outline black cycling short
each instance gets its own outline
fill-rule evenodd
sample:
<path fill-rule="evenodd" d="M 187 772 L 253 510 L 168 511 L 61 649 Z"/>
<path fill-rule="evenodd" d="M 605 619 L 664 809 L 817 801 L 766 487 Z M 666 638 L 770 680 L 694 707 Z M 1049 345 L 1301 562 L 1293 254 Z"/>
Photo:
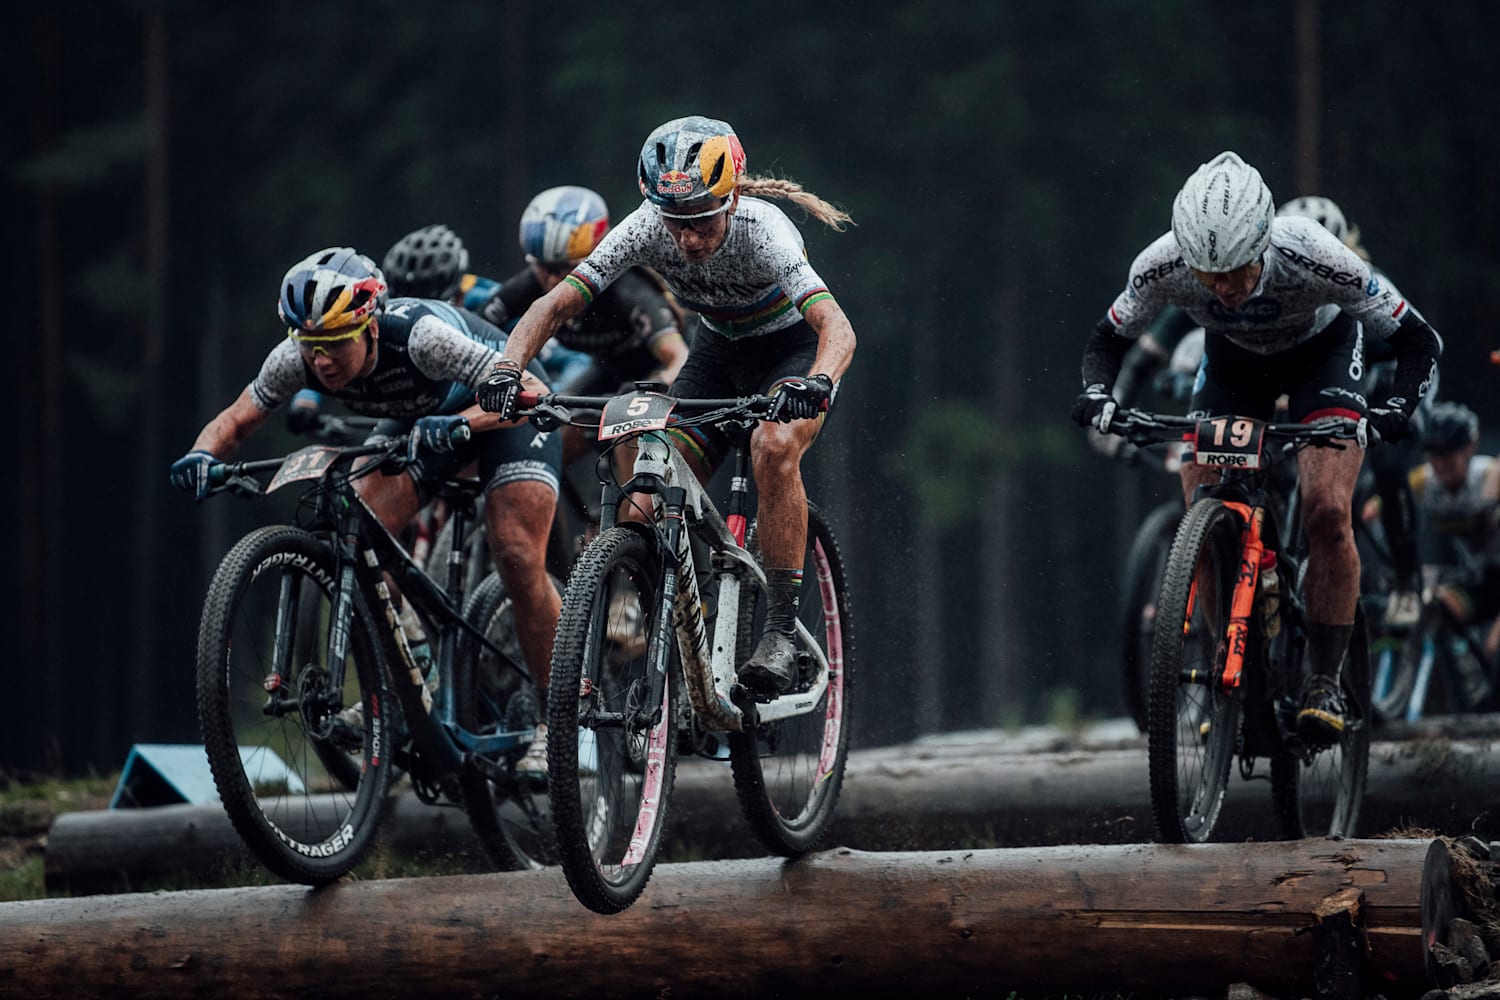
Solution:
<path fill-rule="evenodd" d="M 808 375 L 817 353 L 818 336 L 806 320 L 785 329 L 756 336 L 730 339 L 698 322 L 689 355 L 671 389 L 672 396 L 684 399 L 711 399 L 749 396 L 765 393 L 778 379 Z M 730 440 L 721 428 L 695 428 L 674 430 L 674 436 L 699 455 L 710 469 L 717 467 L 729 448 Z"/>
<path fill-rule="evenodd" d="M 453 452 L 424 458 L 421 464 L 407 468 L 424 503 L 431 499 L 434 485 L 445 479 L 458 477 L 466 465 L 477 461 L 479 478 L 484 482 L 486 493 L 515 482 L 540 482 L 558 493 L 562 463 L 561 436 L 557 432 L 540 432 L 528 422 L 511 427 L 503 427 L 472 435 L 468 441 L 455 446 Z M 388 418 L 381 420 L 371 433 L 371 440 L 408 433 L 414 422 L 410 419 Z"/>
<path fill-rule="evenodd" d="M 1205 350 L 1190 406 L 1193 415 L 1240 415 L 1269 420 L 1274 416 L 1276 399 L 1288 394 L 1290 420 L 1304 422 L 1324 417 L 1361 418 L 1368 408 L 1362 383 L 1366 373 L 1361 326 L 1341 311 L 1328 327 L 1313 337 L 1285 351 L 1267 355 L 1245 350 L 1221 335 L 1210 333 L 1205 339 Z"/>

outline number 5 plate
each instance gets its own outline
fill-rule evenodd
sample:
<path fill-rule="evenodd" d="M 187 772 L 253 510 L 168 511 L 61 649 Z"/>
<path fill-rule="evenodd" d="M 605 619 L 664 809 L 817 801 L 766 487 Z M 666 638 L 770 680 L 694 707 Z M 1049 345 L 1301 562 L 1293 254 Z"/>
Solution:
<path fill-rule="evenodd" d="M 676 404 L 676 399 L 659 393 L 637 393 L 613 397 L 606 406 L 602 414 L 598 436 L 601 441 L 619 437 L 629 434 L 662 429 L 667 426 L 669 416 Z"/>
<path fill-rule="evenodd" d="M 1214 417 L 1198 421 L 1194 436 L 1194 465 L 1218 468 L 1258 469 L 1262 467 L 1262 452 L 1265 424 L 1261 421 L 1245 417 Z"/>

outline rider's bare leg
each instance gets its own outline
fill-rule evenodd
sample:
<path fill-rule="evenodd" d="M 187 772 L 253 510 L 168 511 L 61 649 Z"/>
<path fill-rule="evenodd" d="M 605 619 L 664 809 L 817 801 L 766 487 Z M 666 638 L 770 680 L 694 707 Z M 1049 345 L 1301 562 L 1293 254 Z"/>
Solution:
<path fill-rule="evenodd" d="M 751 436 L 751 462 L 758 490 L 757 531 L 767 578 L 769 603 L 766 624 L 756 650 L 740 671 L 740 678 L 757 691 L 784 691 L 795 678 L 795 629 L 807 531 L 807 498 L 800 470 L 801 459 L 817 436 L 821 420 L 799 420 L 786 423 L 761 422 Z"/>
<path fill-rule="evenodd" d="M 544 704 L 549 677 L 553 639 L 562 602 L 546 571 L 547 540 L 556 506 L 557 493 L 550 485 L 532 480 L 505 484 L 487 493 L 485 511 L 491 552 L 497 571 L 513 604 L 516 632 L 525 660 Z"/>
<path fill-rule="evenodd" d="M 1308 557 L 1304 586 L 1307 643 L 1304 693 L 1297 721 L 1302 736 L 1319 744 L 1336 740 L 1344 727 L 1344 706 L 1338 681 L 1353 629 L 1359 593 L 1360 563 L 1352 528 L 1352 496 L 1363 458 L 1363 450 L 1348 445 L 1343 449 L 1308 449 L 1299 454 L 1299 474 Z"/>

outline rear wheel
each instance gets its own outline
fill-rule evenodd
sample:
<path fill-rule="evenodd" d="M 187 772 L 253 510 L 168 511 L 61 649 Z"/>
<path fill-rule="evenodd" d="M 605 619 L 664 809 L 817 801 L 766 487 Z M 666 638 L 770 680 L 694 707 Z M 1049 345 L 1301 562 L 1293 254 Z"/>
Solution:
<path fill-rule="evenodd" d="M 673 688 L 669 655 L 667 677 L 653 675 L 651 626 L 657 606 L 661 568 L 655 543 L 638 530 L 615 526 L 594 539 L 575 564 L 566 589 L 554 646 L 548 701 L 548 773 L 559 860 L 576 898 L 598 913 L 615 913 L 631 905 L 648 883 L 661 844 L 676 767 L 677 740 L 673 728 Z"/>
<path fill-rule="evenodd" d="M 271 871 L 288 880 L 310 884 L 331 883 L 352 869 L 372 842 L 390 777 L 390 726 L 375 622 L 356 592 L 348 632 L 348 650 L 341 663 L 326 662 L 336 576 L 331 549 L 308 532 L 285 526 L 270 526 L 248 534 L 225 556 L 209 587 L 200 624 L 197 653 L 197 709 L 208 759 L 225 812 L 248 847 Z"/>
<path fill-rule="evenodd" d="M 528 747 L 523 737 L 513 750 L 492 759 L 507 771 L 506 777 L 489 778 L 475 768 L 465 768 L 461 779 L 465 807 L 474 830 L 495 864 L 503 870 L 533 869 L 557 862 L 549 799 L 543 787 L 509 778 L 509 769 Z M 459 726 L 476 736 L 491 736 L 503 732 L 523 736 L 543 720 L 543 709 L 533 690 L 493 653 L 464 632 L 455 657 L 455 710 Z M 497 574 L 492 573 L 470 594 L 464 618 L 483 632 L 490 641 L 518 663 L 524 663 L 516 636 L 513 606 Z"/>
<path fill-rule="evenodd" d="M 1154 632 L 1148 714 L 1148 752 L 1152 809 L 1160 840 L 1169 843 L 1208 841 L 1221 811 L 1239 729 L 1240 709 L 1239 688 L 1226 691 L 1221 683 L 1229 609 L 1240 560 L 1241 523 L 1220 501 L 1208 499 L 1194 503 L 1179 527 L 1167 561 Z"/>
<path fill-rule="evenodd" d="M 1355 837 L 1366 784 L 1372 723 L 1369 644 L 1366 623 L 1362 608 L 1356 611 L 1356 619 L 1340 680 L 1345 709 L 1345 725 L 1338 742 L 1326 748 L 1279 752 L 1270 759 L 1273 806 L 1282 834 L 1290 839 L 1305 837 Z"/>
<path fill-rule="evenodd" d="M 1158 600 L 1167 559 L 1176 527 L 1184 512 L 1181 501 L 1173 500 L 1159 505 L 1150 512 L 1136 533 L 1125 561 L 1124 604 L 1121 610 L 1122 696 L 1127 710 L 1141 733 L 1147 732 L 1147 706 L 1149 699 L 1150 667 Z"/>
<path fill-rule="evenodd" d="M 728 734 L 731 768 L 740 805 L 762 845 L 775 853 L 790 857 L 815 849 L 832 820 L 845 769 L 849 742 L 849 697 L 852 685 L 853 645 L 846 577 L 838 544 L 819 511 L 810 504 L 799 617 L 818 648 L 810 663 L 827 659 L 827 683 L 815 705 L 799 714 L 760 723 L 748 732 Z M 759 588 L 748 584 L 742 593 L 737 662 L 743 663 L 753 651 L 765 613 Z M 753 526 L 746 544 L 758 553 Z"/>

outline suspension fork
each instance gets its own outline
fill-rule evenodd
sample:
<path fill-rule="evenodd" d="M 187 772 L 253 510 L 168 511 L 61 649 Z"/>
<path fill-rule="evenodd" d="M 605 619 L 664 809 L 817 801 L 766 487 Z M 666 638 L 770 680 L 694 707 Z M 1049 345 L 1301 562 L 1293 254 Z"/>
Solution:
<path fill-rule="evenodd" d="M 1221 682 L 1226 691 L 1240 685 L 1251 617 L 1254 609 L 1264 543 L 1261 534 L 1264 522 L 1264 508 L 1226 500 L 1224 505 L 1236 513 L 1245 524 L 1241 542 L 1240 561 L 1230 605 L 1230 618 L 1226 630 L 1226 656 Z"/>

